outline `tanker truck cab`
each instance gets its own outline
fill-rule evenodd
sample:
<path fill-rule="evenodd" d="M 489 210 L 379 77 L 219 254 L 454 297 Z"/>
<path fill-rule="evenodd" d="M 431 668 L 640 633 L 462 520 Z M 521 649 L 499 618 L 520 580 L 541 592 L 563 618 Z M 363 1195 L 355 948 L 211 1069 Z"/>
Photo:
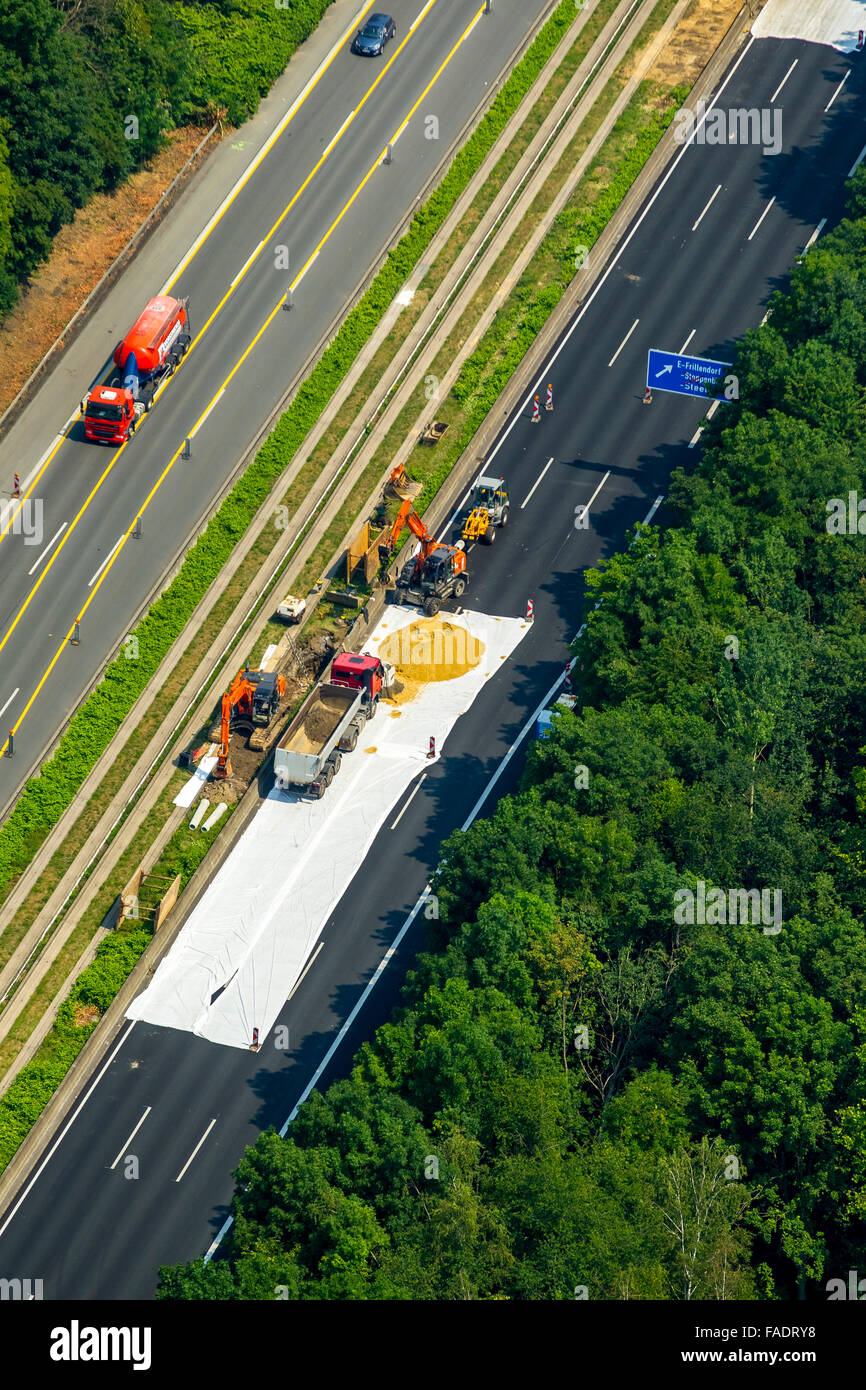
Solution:
<path fill-rule="evenodd" d="M 86 402 L 85 433 L 87 439 L 112 444 L 121 444 L 127 437 L 136 420 L 135 403 L 130 393 L 113 387 L 99 386 L 92 391 Z"/>
<path fill-rule="evenodd" d="M 141 417 L 150 407 L 161 383 L 174 372 L 190 346 L 189 299 L 180 300 L 167 296 L 158 296 L 150 301 L 127 335 L 115 348 L 113 360 L 121 375 L 114 376 L 108 384 L 95 387 L 86 400 L 84 413 L 85 435 L 88 440 L 110 444 L 121 444 L 127 440 Z"/>

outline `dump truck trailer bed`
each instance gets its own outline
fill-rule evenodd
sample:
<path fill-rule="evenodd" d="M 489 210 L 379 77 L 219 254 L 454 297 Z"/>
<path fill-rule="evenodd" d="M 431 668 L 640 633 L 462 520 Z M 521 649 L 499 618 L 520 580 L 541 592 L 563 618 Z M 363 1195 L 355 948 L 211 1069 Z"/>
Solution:
<path fill-rule="evenodd" d="M 337 760 L 341 751 L 354 747 L 366 717 L 361 710 L 364 694 L 360 689 L 324 682 L 315 688 L 306 699 L 276 748 L 274 765 L 277 782 L 280 786 L 311 790 L 319 796 L 322 780 L 326 786 L 339 765 Z M 328 777 L 329 762 L 332 770 Z"/>

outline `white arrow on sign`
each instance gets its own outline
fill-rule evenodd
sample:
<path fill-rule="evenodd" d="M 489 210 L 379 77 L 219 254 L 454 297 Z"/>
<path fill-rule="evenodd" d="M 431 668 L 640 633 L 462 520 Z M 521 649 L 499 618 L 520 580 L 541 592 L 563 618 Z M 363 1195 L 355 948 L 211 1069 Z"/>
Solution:
<path fill-rule="evenodd" d="M 671 364 L 668 364 L 656 373 L 656 379 L 667 373 L 672 372 L 673 369 Z"/>

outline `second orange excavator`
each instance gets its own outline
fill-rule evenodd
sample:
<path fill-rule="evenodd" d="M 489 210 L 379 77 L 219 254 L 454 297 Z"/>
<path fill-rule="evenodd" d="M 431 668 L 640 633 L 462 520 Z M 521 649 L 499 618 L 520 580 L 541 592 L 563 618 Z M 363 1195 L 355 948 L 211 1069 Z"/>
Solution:
<path fill-rule="evenodd" d="M 414 510 L 411 499 L 405 499 L 399 510 L 382 549 L 390 556 L 404 527 L 408 526 L 420 543 L 418 551 L 403 567 L 396 581 L 398 600 L 419 604 L 427 616 L 434 616 L 440 609 L 443 601 L 451 597 L 461 598 L 468 584 L 467 557 L 462 542 L 454 546 L 444 545 L 431 535 L 424 523 Z"/>
<path fill-rule="evenodd" d="M 243 722 L 263 728 L 268 725 L 276 713 L 286 688 L 285 678 L 282 674 L 270 673 L 255 669 L 249 668 L 238 672 L 231 685 L 222 697 L 221 710 L 220 742 L 218 762 L 213 774 L 215 780 L 230 777 L 232 771 L 229 756 L 229 741 L 232 730 Z"/>

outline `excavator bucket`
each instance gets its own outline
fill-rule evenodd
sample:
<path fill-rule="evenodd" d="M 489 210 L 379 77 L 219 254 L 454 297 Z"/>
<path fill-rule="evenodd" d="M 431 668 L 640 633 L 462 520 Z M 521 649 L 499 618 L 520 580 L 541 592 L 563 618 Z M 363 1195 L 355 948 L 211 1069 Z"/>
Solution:
<path fill-rule="evenodd" d="M 395 667 L 389 662 L 383 661 L 383 688 L 386 698 L 392 697 L 402 692 L 405 688 L 404 684 L 397 676 Z"/>
<path fill-rule="evenodd" d="M 465 522 L 462 535 L 463 540 L 476 540 L 486 533 L 490 524 L 490 518 L 488 510 L 484 507 L 476 507 L 470 513 Z"/>
<path fill-rule="evenodd" d="M 393 470 L 385 486 L 386 495 L 391 494 L 403 500 L 412 500 L 419 495 L 422 489 L 422 484 L 410 479 L 401 463 Z"/>

